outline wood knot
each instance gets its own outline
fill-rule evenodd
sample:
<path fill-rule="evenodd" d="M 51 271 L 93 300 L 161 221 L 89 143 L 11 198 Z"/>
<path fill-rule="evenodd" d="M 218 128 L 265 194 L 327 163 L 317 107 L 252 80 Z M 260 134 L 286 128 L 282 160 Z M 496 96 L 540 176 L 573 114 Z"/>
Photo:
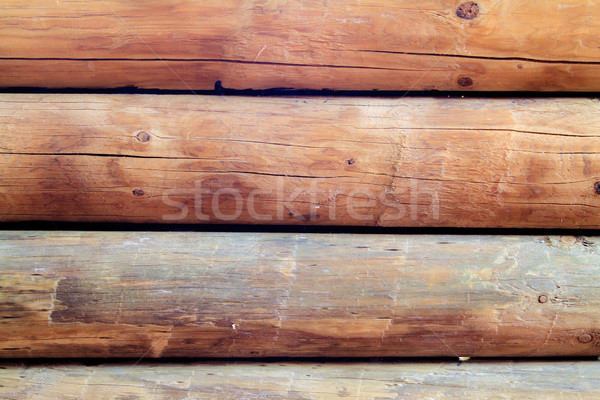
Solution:
<path fill-rule="evenodd" d="M 150 139 L 150 135 L 149 133 L 144 131 L 140 131 L 136 136 L 139 141 L 142 142 L 148 142 Z"/>
<path fill-rule="evenodd" d="M 584 343 L 588 343 L 592 341 L 593 339 L 591 335 L 586 333 L 587 334 L 583 334 L 578 337 L 579 342 Z"/>
<path fill-rule="evenodd" d="M 468 77 L 462 77 L 458 79 L 458 85 L 462 87 L 467 87 L 472 86 L 474 82 L 473 82 L 472 78 Z"/>
<path fill-rule="evenodd" d="M 538 302 L 541 303 L 545 303 L 549 300 L 548 299 L 547 295 L 540 295 L 538 298 Z"/>
<path fill-rule="evenodd" d="M 139 189 L 134 189 L 132 192 L 134 196 L 138 197 L 141 196 L 142 196 L 146 193 L 143 190 Z"/>
<path fill-rule="evenodd" d="M 477 16 L 479 11 L 479 7 L 477 3 L 470 1 L 468 2 L 463 3 L 457 8 L 456 13 L 456 15 L 461 18 L 469 20 L 473 19 Z"/>
<path fill-rule="evenodd" d="M 594 183 L 594 189 L 596 194 L 600 194 L 600 181 Z"/>

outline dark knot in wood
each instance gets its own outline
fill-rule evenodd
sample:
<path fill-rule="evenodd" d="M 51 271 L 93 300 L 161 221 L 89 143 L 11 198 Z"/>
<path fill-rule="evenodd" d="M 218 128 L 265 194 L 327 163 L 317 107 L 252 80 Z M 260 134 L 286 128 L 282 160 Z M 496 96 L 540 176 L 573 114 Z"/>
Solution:
<path fill-rule="evenodd" d="M 479 7 L 477 3 L 470 1 L 468 2 L 462 3 L 458 8 L 456 12 L 457 16 L 464 19 L 470 20 L 474 18 L 478 15 L 479 9 Z"/>

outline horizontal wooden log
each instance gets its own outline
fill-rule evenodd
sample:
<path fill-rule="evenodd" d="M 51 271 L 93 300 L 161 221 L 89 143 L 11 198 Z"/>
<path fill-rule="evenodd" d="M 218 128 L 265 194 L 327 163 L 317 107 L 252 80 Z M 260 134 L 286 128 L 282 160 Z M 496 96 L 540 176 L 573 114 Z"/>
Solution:
<path fill-rule="evenodd" d="M 415 356 L 600 356 L 600 272 L 598 238 L 515 236 L 435 236 L 216 233 L 22 232 L 3 231 L 0 235 L 0 324 L 2 335 L 0 357 L 205 357 L 330 356 L 334 357 Z"/>
<path fill-rule="evenodd" d="M 162 222 L 411 226 L 556 228 L 600 228 L 600 165 L 597 160 L 600 149 L 600 102 L 594 99 L 483 99 L 249 98 L 243 97 L 4 94 L 0 96 L 0 221 L 47 220 L 102 222 Z"/>
<path fill-rule="evenodd" d="M 24 3 L 19 0 L 2 0 L 0 10 L 0 36 L 4 38 L 0 51 L 0 86 L 83 87 L 107 88 L 125 86 L 170 89 L 212 89 L 217 81 L 234 89 L 286 87 L 315 89 L 424 90 L 600 91 L 600 42 L 597 33 L 600 29 L 600 3 L 569 0 L 502 1 L 484 0 L 472 2 L 433 0 L 424 1 L 270 0 L 178 0 L 169 2 L 122 0 L 58 1 L 34 0 Z"/>
<path fill-rule="evenodd" d="M 218 398 L 223 399 L 280 399 L 284 398 L 313 399 L 441 399 L 454 398 L 517 399 L 597 399 L 600 394 L 600 363 L 594 361 L 506 362 L 493 362 L 472 361 L 461 364 L 444 362 L 380 363 L 321 363 L 275 362 L 195 363 L 175 364 L 171 363 L 107 364 L 88 366 L 73 364 L 24 365 L 0 364 L 0 396 L 5 398 L 70 399 L 92 398 L 113 399 L 131 398 L 146 399 Z"/>

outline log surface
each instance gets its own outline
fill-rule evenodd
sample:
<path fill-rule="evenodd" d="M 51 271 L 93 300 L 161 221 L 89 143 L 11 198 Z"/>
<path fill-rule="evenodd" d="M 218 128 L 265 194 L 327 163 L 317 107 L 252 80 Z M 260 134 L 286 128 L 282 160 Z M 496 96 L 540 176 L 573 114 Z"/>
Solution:
<path fill-rule="evenodd" d="M 47 220 L 101 222 L 218 223 L 475 227 L 563 228 L 600 228 L 600 163 L 600 101 L 593 99 L 454 99 L 277 98 L 122 95 L 43 95 L 5 94 L 0 96 L 0 221 Z"/>
<path fill-rule="evenodd" d="M 242 89 L 288 88 L 381 90 L 600 91 L 600 40 L 597 33 L 600 29 L 600 3 L 571 0 L 477 0 L 478 13 L 471 19 L 460 17 L 457 12 L 463 2 L 438 0 L 419 1 L 277 0 L 178 0 L 169 2 L 124 0 L 31 0 L 2 0 L 0 10 L 0 86 L 106 88 L 129 86 L 168 89 L 213 89 L 218 80 L 227 88 Z"/>
<path fill-rule="evenodd" d="M 481 399 L 597 399 L 600 394 L 600 363 L 596 361 L 550 361 L 492 362 L 470 361 L 462 364 L 433 362 L 393 363 L 343 363 L 337 362 L 319 363 L 277 362 L 195 363 L 173 364 L 169 363 L 105 364 L 90 366 L 71 364 L 26 365 L 0 364 L 0 396 L 4 398 L 67 399 L 203 399 L 372 399 L 437 399 L 458 398 Z"/>
<path fill-rule="evenodd" d="M 600 356 L 600 271 L 598 237 L 476 236 L 438 236 L 216 233 L 80 232 L 4 232 L 0 234 L 0 328 L 2 335 L 0 357 L 256 357 L 279 356 L 307 357 L 450 356 Z"/>

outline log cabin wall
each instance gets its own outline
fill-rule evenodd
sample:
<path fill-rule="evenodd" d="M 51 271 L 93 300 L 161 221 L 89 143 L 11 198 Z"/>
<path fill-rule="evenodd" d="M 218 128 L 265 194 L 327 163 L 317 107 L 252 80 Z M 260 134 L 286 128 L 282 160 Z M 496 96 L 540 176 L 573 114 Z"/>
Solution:
<path fill-rule="evenodd" d="M 0 0 L 0 359 L 0 398 L 246 398 L 440 398 L 459 396 L 487 398 L 597 398 L 600 346 L 599 209 L 600 100 L 600 4 L 573 0 L 495 1 L 222 0 L 218 1 Z"/>

